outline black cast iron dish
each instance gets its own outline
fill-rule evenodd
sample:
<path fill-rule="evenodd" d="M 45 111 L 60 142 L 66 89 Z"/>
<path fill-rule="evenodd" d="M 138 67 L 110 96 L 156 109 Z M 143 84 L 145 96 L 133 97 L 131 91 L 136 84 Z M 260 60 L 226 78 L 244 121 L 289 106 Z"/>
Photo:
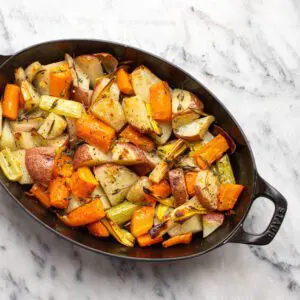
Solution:
<path fill-rule="evenodd" d="M 214 115 L 222 127 L 229 132 L 237 144 L 237 151 L 231 156 L 231 160 L 237 180 L 241 184 L 247 187 L 235 207 L 236 214 L 227 216 L 222 226 L 214 233 L 205 239 L 195 238 L 190 245 L 178 246 L 165 249 L 160 247 L 142 248 L 127 248 L 112 240 L 101 240 L 78 230 L 73 230 L 61 223 L 53 213 L 43 207 L 33 199 L 24 194 L 24 189 L 21 185 L 11 182 L 0 172 L 0 182 L 17 203 L 32 217 L 47 228 L 73 243 L 93 251 L 111 256 L 130 259 L 153 261 L 163 261 L 189 258 L 204 254 L 228 242 L 261 245 L 265 245 L 271 242 L 282 224 L 287 208 L 287 201 L 280 193 L 260 177 L 257 172 L 254 159 L 248 142 L 243 132 L 233 117 L 214 95 L 195 79 L 179 68 L 157 57 L 143 51 L 123 45 L 110 42 L 94 40 L 63 40 L 44 43 L 27 48 L 13 56 L 0 56 L 0 91 L 2 95 L 6 83 L 13 81 L 14 69 L 20 66 L 25 66 L 37 60 L 44 64 L 62 60 L 66 52 L 73 55 L 101 52 L 108 52 L 113 54 L 121 61 L 133 61 L 133 67 L 143 64 L 152 70 L 162 79 L 173 85 L 190 91 L 197 95 L 204 103 L 206 112 Z M 243 230 L 243 222 L 254 200 L 260 196 L 265 196 L 275 204 L 275 211 L 268 227 L 262 234 L 257 235 L 249 234 Z"/>

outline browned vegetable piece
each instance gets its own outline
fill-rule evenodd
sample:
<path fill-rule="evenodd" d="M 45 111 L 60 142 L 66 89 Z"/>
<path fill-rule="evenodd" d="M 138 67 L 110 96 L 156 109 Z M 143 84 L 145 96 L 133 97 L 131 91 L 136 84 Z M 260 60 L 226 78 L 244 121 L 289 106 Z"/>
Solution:
<path fill-rule="evenodd" d="M 173 169 L 169 171 L 169 177 L 172 193 L 175 199 L 175 205 L 176 207 L 181 205 L 186 202 L 189 198 L 185 182 L 185 179 L 183 170 L 179 168 L 175 169 Z"/>

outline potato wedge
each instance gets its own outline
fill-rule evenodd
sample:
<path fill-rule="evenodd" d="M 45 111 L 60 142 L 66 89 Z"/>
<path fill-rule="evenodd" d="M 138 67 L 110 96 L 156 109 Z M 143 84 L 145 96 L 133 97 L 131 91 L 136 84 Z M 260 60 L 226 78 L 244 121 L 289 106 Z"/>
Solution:
<path fill-rule="evenodd" d="M 105 53 L 103 52 L 101 53 L 97 53 L 93 54 L 101 63 L 104 69 L 108 74 L 112 73 L 116 71 L 118 65 L 118 61 L 114 56 L 109 53 Z"/>
<path fill-rule="evenodd" d="M 101 201 L 104 209 L 105 210 L 109 209 L 111 206 L 111 205 L 103 189 L 99 184 L 94 190 L 91 195 L 91 198 L 100 198 Z"/>
<path fill-rule="evenodd" d="M 142 99 L 138 96 L 132 96 L 134 97 L 125 98 L 123 101 L 123 107 L 126 119 L 127 119 L 128 123 L 142 133 L 155 133 L 151 123 L 151 119 L 148 114 L 146 106 Z"/>
<path fill-rule="evenodd" d="M 148 103 L 150 100 L 150 88 L 156 83 L 157 83 L 161 80 L 155 75 L 146 67 L 142 65 L 142 66 L 137 67 L 131 74 L 131 78 L 133 89 L 135 93 L 135 95 L 139 96 L 144 102 Z"/>
<path fill-rule="evenodd" d="M 118 204 L 124 200 L 130 187 L 138 180 L 138 176 L 127 168 L 123 166 L 121 166 L 114 164 L 104 164 L 106 165 L 96 167 L 94 171 L 96 177 L 99 181 L 107 196 L 110 202 L 113 206 Z"/>
<path fill-rule="evenodd" d="M 127 122 L 125 116 L 122 106 L 119 101 L 114 97 L 116 96 L 111 96 L 111 93 L 104 93 L 99 96 L 99 97 L 95 103 L 91 106 L 91 111 L 96 117 L 109 125 L 113 128 L 118 132 L 119 131 L 124 127 Z"/>
<path fill-rule="evenodd" d="M 142 176 L 131 186 L 126 196 L 127 200 L 134 203 L 143 203 L 143 201 L 145 197 L 144 188 L 150 188 L 151 184 L 150 180 L 146 176 Z"/>
<path fill-rule="evenodd" d="M 37 132 L 44 138 L 47 139 L 54 139 L 58 137 L 63 133 L 67 126 L 67 123 L 64 118 L 52 112 L 51 112 L 40 127 Z"/>
<path fill-rule="evenodd" d="M 69 54 L 65 54 L 65 59 L 70 69 L 72 75 L 73 81 L 73 86 L 78 87 L 84 90 L 89 90 L 90 82 L 90 80 L 87 74 L 85 74 L 83 70 L 79 66 L 73 59 Z"/>
<path fill-rule="evenodd" d="M 30 119 L 26 119 L 19 121 L 10 121 L 10 125 L 13 132 L 30 132 L 33 130 L 38 130 L 40 126 L 41 126 L 45 119 L 41 117 L 35 117 L 37 118 Z"/>
<path fill-rule="evenodd" d="M 159 127 L 161 131 L 161 135 L 153 134 L 151 134 L 151 136 L 158 145 L 163 145 L 168 141 L 172 134 L 172 127 L 171 123 L 165 123 L 157 122 Z"/>
<path fill-rule="evenodd" d="M 146 162 L 146 158 L 143 151 L 141 149 L 134 145 L 130 143 L 118 143 L 113 147 L 112 152 L 112 162 L 122 165 L 134 165 Z"/>
<path fill-rule="evenodd" d="M 190 232 L 194 234 L 202 231 L 203 229 L 202 224 L 202 220 L 201 215 L 195 215 L 181 224 L 177 223 L 174 227 L 169 230 L 168 233 L 171 237 L 178 235 L 184 234 Z"/>
<path fill-rule="evenodd" d="M 173 169 L 169 171 L 169 179 L 172 192 L 173 195 L 175 200 L 175 206 L 177 207 L 185 203 L 189 198 L 185 182 L 184 173 L 182 169 L 178 168 L 177 169 Z"/>
<path fill-rule="evenodd" d="M 206 169 L 208 170 L 200 170 L 197 175 L 195 187 L 196 195 L 200 203 L 206 208 L 210 210 L 214 210 L 217 209 L 218 196 L 219 184 L 220 186 L 219 180 L 217 174 L 213 171 L 210 169 Z"/>
<path fill-rule="evenodd" d="M 26 77 L 29 82 L 32 82 L 39 71 L 41 70 L 42 66 L 40 63 L 40 62 L 37 61 L 32 63 L 27 67 L 26 66 L 25 73 Z"/>
<path fill-rule="evenodd" d="M 203 222 L 203 239 L 212 233 L 223 224 L 224 220 L 224 215 L 219 213 L 212 213 L 204 215 L 203 216 L 202 218 Z"/>
<path fill-rule="evenodd" d="M 110 83 L 111 79 L 107 77 L 103 77 L 99 80 L 98 80 L 96 84 L 92 95 L 91 102 L 92 103 L 93 103 L 98 99 L 105 87 L 109 88 L 108 89 L 108 92 L 111 98 L 116 99 L 114 100 L 119 101 L 120 93 L 120 91 L 116 82 L 114 81 L 112 81 L 110 86 L 107 85 Z"/>
<path fill-rule="evenodd" d="M 55 151 L 53 147 L 37 147 L 30 149 L 26 149 L 25 155 L 25 159 L 26 167 L 32 179 L 36 182 L 48 184 L 51 181 L 54 164 Z"/>
<path fill-rule="evenodd" d="M 87 166 L 91 167 L 110 162 L 111 160 L 111 153 L 107 154 L 102 151 L 96 147 L 92 146 L 88 144 L 83 144 L 85 145 L 80 145 L 76 150 L 74 155 L 73 164 L 74 168 L 76 169 L 80 167 Z"/>
<path fill-rule="evenodd" d="M 71 90 L 71 100 L 82 103 L 85 108 L 89 108 L 91 103 L 90 100 L 91 99 L 90 94 L 90 90 L 83 89 L 79 87 L 73 86 Z"/>
<path fill-rule="evenodd" d="M 215 118 L 212 116 L 207 116 L 202 118 L 193 121 L 189 123 L 175 129 L 174 130 L 175 135 L 179 138 L 186 139 L 184 140 L 191 141 L 196 141 L 200 140 L 204 137 L 207 132 L 210 125 L 214 122 Z"/>
<path fill-rule="evenodd" d="M 154 169 L 156 165 L 160 163 L 161 159 L 159 156 L 152 152 L 149 152 L 143 151 L 146 161 L 140 164 L 139 164 L 132 166 L 132 168 L 139 176 L 143 176 L 148 174 L 149 173 Z"/>
<path fill-rule="evenodd" d="M 26 153 L 25 155 L 25 150 L 15 150 L 17 151 L 13 151 L 12 153 L 14 157 L 17 161 L 22 172 L 22 174 L 21 178 L 17 179 L 20 184 L 33 184 L 33 181 L 26 167 L 25 159 Z"/>
<path fill-rule="evenodd" d="M 178 128 L 179 128 L 196 120 L 199 118 L 199 114 L 196 113 L 192 111 L 186 111 L 188 112 L 184 112 L 173 115 L 172 120 L 172 127 L 175 132 Z"/>
<path fill-rule="evenodd" d="M 188 91 L 181 89 L 174 89 L 172 93 L 172 113 L 175 115 L 193 111 L 200 112 L 203 110 L 204 106 L 201 100 L 195 96 L 195 95 Z"/>
<path fill-rule="evenodd" d="M 75 62 L 88 77 L 89 78 L 91 87 L 94 88 L 96 81 L 96 79 L 102 76 L 103 75 L 103 71 L 101 63 L 98 59 L 98 58 L 92 55 L 81 55 L 75 58 Z"/>

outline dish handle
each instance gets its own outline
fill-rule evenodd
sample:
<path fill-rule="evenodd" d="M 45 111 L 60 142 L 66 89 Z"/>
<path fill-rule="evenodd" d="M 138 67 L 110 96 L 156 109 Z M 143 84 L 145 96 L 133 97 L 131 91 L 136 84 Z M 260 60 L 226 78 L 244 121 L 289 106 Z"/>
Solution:
<path fill-rule="evenodd" d="M 13 55 L 0 55 L 0 65 L 1 65 L 8 59 Z"/>
<path fill-rule="evenodd" d="M 275 210 L 270 222 L 267 228 L 263 233 L 259 234 L 254 234 L 246 232 L 243 228 L 243 222 L 233 236 L 229 238 L 228 242 L 247 244 L 258 245 L 267 245 L 273 240 L 277 233 L 284 219 L 287 209 L 287 201 L 279 191 L 278 191 L 268 183 L 257 173 L 257 181 L 255 194 L 254 199 L 261 196 L 267 198 L 273 202 L 275 206 Z"/>

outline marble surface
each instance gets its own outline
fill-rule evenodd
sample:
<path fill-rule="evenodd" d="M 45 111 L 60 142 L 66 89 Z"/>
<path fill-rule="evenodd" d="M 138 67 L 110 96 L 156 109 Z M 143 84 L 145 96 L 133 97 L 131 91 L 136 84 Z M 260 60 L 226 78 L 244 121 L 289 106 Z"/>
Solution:
<path fill-rule="evenodd" d="M 199 79 L 223 101 L 239 122 L 247 135 L 252 146 L 259 172 L 287 197 L 289 204 L 289 209 L 282 228 L 272 243 L 264 247 L 228 244 L 202 257 L 191 260 L 164 264 L 152 264 L 123 261 L 96 255 L 71 245 L 47 231 L 32 220 L 1 190 L 0 213 L 0 298 L 14 300 L 38 299 L 49 300 L 72 299 L 234 299 L 300 299 L 300 203 L 299 199 L 300 131 L 300 24 L 300 5 L 297 0 L 207 1 L 136 1 L 68 1 L 24 1 L 1 1 L 0 14 L 0 54 L 11 54 L 27 46 L 47 40 L 63 38 L 97 38 L 122 42 L 145 49 L 175 63 Z M 273 209 L 270 202 L 259 199 L 246 223 L 247 230 L 260 233 L 268 222 Z"/>

